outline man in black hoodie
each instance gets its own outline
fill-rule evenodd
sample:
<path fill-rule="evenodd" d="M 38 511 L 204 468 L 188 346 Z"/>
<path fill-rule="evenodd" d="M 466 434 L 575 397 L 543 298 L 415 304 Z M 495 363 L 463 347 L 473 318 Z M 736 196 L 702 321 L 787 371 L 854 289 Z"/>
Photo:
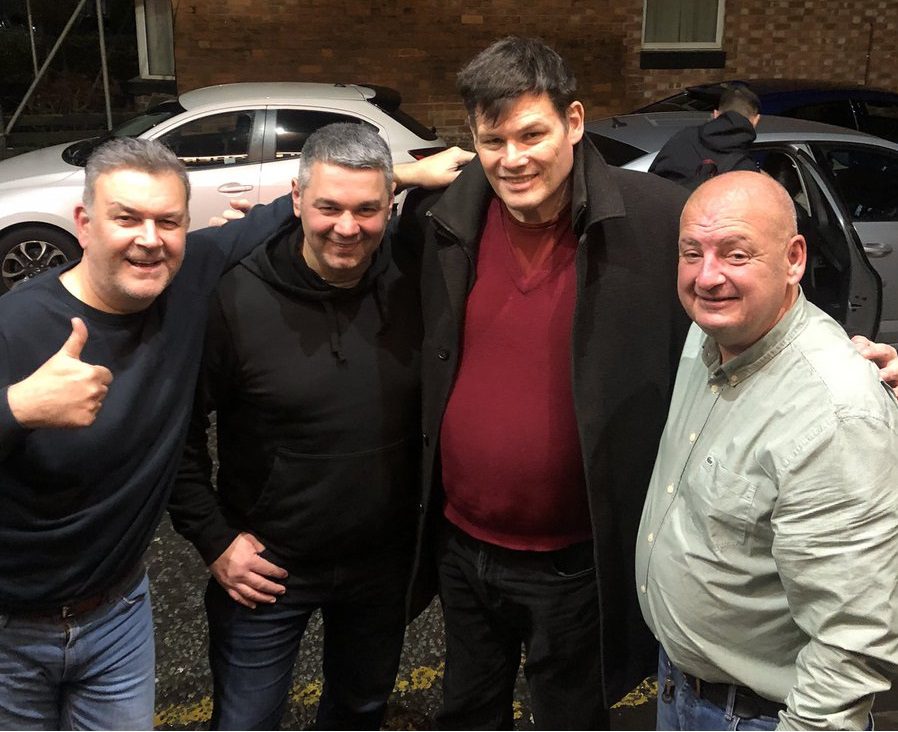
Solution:
<path fill-rule="evenodd" d="M 405 627 L 404 601 L 415 521 L 420 432 L 419 385 L 421 326 L 416 263 L 399 259 L 384 236 L 392 209 L 392 166 L 388 147 L 376 133 L 356 124 L 336 124 L 319 130 L 308 138 L 292 192 L 295 219 L 290 220 L 222 280 L 212 304 L 195 413 L 170 508 L 175 527 L 197 547 L 212 572 L 206 595 L 214 689 L 213 728 L 275 729 L 282 715 L 299 644 L 311 614 L 320 607 L 324 623 L 324 688 L 316 719 L 318 728 L 379 728 L 398 665 Z M 220 469 L 215 493 L 205 433 L 211 411 L 216 411 Z"/>
<path fill-rule="evenodd" d="M 649 171 L 678 183 L 692 190 L 709 178 L 724 172 L 736 170 L 757 171 L 757 166 L 747 152 L 757 136 L 755 129 L 760 118 L 760 100 L 745 84 L 725 87 L 717 109 L 713 111 L 711 120 L 699 126 L 685 128 L 673 136 L 661 149 L 650 167 Z"/>

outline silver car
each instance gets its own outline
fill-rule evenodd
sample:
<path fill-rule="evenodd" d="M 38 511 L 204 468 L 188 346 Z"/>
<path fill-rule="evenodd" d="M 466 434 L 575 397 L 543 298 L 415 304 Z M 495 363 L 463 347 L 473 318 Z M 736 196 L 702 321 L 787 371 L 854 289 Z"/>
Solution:
<path fill-rule="evenodd" d="M 886 342 L 898 345 L 898 144 L 848 129 L 797 119 L 762 116 L 752 152 L 759 168 L 775 176 L 795 199 L 800 229 L 809 243 L 809 260 L 803 286 L 811 299 L 845 325 L 848 332 L 874 336 Z M 587 132 L 611 164 L 646 171 L 663 144 L 680 129 L 709 120 L 708 113 L 666 112 L 622 115 L 587 123 Z"/>
<path fill-rule="evenodd" d="M 159 105 L 113 130 L 110 135 L 158 139 L 170 147 L 187 165 L 192 186 L 191 227 L 196 229 L 228 207 L 228 199 L 241 196 L 255 203 L 267 202 L 287 191 L 290 179 L 296 175 L 297 160 L 308 134 L 331 122 L 356 122 L 369 125 L 388 142 L 395 162 L 408 162 L 446 148 L 444 142 L 432 131 L 402 111 L 397 92 L 383 87 L 316 83 L 269 82 L 228 84 L 198 89 Z M 0 162 L 0 294 L 42 270 L 81 256 L 73 224 L 73 211 L 80 199 L 84 180 L 83 167 L 91 152 L 109 136 L 40 149 Z"/>

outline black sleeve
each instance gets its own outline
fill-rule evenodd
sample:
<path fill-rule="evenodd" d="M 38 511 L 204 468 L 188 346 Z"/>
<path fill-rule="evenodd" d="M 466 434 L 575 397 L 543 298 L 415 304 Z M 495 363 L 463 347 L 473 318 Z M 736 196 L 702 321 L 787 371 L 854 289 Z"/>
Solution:
<path fill-rule="evenodd" d="M 231 221 L 219 227 L 206 227 L 188 233 L 188 252 L 191 258 L 198 260 L 199 277 L 206 282 L 207 289 L 211 292 L 221 275 L 236 264 L 287 224 L 295 220 L 291 195 L 287 194 L 276 199 L 269 204 L 253 206 L 244 218 Z"/>
<path fill-rule="evenodd" d="M 207 565 L 216 560 L 240 532 L 229 525 L 222 511 L 212 480 L 213 467 L 207 434 L 211 413 L 226 406 L 227 394 L 232 392 L 234 354 L 217 293 L 211 304 L 204 351 L 186 443 L 168 506 L 174 528 L 195 546 Z"/>

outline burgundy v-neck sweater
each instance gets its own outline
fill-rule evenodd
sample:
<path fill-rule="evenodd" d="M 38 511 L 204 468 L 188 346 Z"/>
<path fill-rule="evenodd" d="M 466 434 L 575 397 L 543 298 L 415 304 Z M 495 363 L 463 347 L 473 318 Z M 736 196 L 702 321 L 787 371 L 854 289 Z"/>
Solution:
<path fill-rule="evenodd" d="M 571 381 L 571 333 L 576 287 L 574 259 L 577 243 L 567 216 L 546 225 L 528 226 L 513 219 L 497 198 L 490 207 L 478 254 L 476 283 L 467 301 L 461 364 L 441 427 L 441 452 L 446 518 L 468 534 L 483 541 L 518 550 L 554 550 L 592 537 L 581 454 L 574 412 Z"/>

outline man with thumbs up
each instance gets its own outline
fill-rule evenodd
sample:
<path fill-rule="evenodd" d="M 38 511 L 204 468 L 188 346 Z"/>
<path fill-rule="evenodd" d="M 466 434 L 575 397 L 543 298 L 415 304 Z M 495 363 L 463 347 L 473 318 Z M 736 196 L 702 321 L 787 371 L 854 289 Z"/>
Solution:
<path fill-rule="evenodd" d="M 53 270 L 22 284 L 0 300 L 0 676 L 0 729 L 149 729 L 153 727 L 154 653 L 148 583 L 141 559 L 165 508 L 184 439 L 199 364 L 209 296 L 222 273 L 251 251 L 262 232 L 275 229 L 293 216 L 288 197 L 253 212 L 245 221 L 187 236 L 189 183 L 181 161 L 159 143 L 121 138 L 99 149 L 86 166 L 84 200 L 74 211 L 83 259 L 61 271 Z"/>

